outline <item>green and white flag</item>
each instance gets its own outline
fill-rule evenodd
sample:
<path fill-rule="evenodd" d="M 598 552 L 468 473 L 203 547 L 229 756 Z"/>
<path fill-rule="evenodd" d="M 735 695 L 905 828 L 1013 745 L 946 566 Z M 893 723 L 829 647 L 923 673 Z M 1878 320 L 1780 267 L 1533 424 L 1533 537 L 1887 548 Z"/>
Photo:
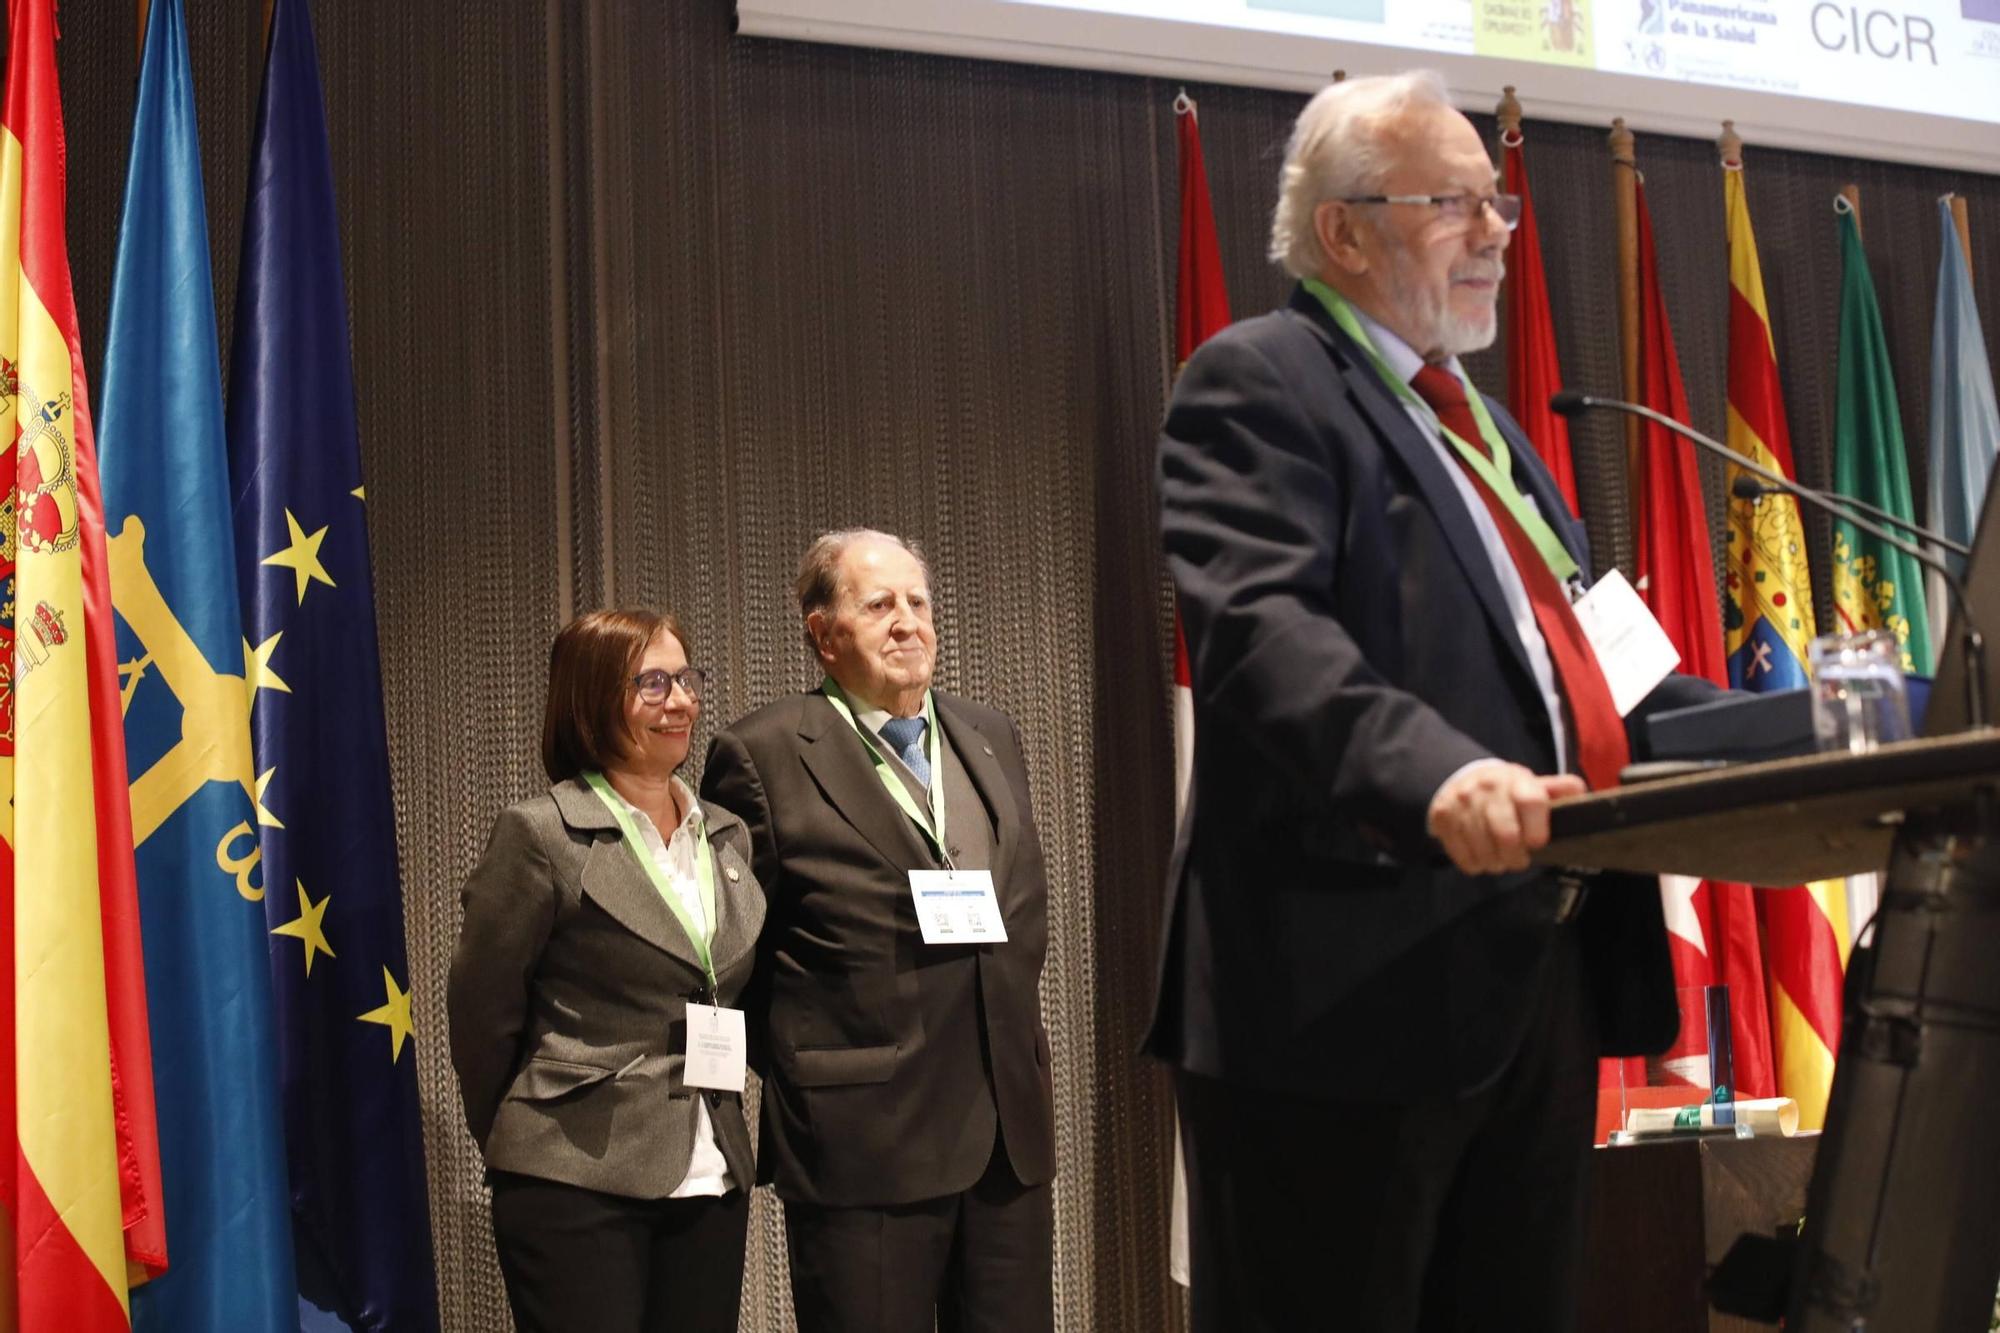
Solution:
<path fill-rule="evenodd" d="M 1843 266 L 1839 324 L 1833 487 L 1836 492 L 1869 503 L 1901 519 L 1915 521 L 1900 412 L 1878 304 L 1852 211 L 1842 208 L 1838 220 Z M 1833 590 L 1838 618 L 1847 633 L 1880 627 L 1894 633 L 1901 646 L 1905 673 L 1929 672 L 1933 664 L 1921 566 L 1914 558 L 1845 521 L 1835 521 L 1833 533 Z"/>

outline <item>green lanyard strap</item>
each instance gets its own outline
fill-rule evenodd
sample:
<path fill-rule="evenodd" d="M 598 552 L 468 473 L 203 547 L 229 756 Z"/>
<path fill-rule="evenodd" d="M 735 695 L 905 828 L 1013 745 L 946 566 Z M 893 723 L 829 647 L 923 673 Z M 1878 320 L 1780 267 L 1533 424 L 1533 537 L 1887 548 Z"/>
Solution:
<path fill-rule="evenodd" d="M 1402 401 L 1419 411 L 1491 490 L 1521 526 L 1560 583 L 1566 583 L 1579 574 L 1579 566 L 1550 525 L 1515 485 L 1511 476 L 1511 451 L 1481 396 L 1458 371 L 1489 456 L 1444 425 L 1432 408 L 1389 366 L 1350 304 L 1321 280 L 1307 278 L 1302 285 L 1320 301 L 1336 324 L 1364 350 L 1382 380 Z"/>
<path fill-rule="evenodd" d="M 822 680 L 822 690 L 839 715 L 853 728 L 868 750 L 877 777 L 892 799 L 917 826 L 930 844 L 935 854 L 947 868 L 952 868 L 952 861 L 945 845 L 945 816 L 943 770 L 940 737 L 933 698 L 929 690 L 925 692 L 926 750 L 932 776 L 928 791 L 929 811 L 919 807 L 906 785 L 893 770 L 874 733 L 857 719 L 850 700 L 831 676 Z"/>
<path fill-rule="evenodd" d="M 643 869 L 693 945 L 707 978 L 711 998 L 719 1003 L 719 988 L 709 946 L 716 928 L 716 874 L 713 851 L 708 841 L 705 819 L 695 806 L 696 876 L 705 917 L 705 929 L 697 931 L 679 895 L 659 862 L 650 854 L 626 804 L 600 772 L 592 771 L 583 774 L 588 784 L 614 818 L 631 853 Z"/>

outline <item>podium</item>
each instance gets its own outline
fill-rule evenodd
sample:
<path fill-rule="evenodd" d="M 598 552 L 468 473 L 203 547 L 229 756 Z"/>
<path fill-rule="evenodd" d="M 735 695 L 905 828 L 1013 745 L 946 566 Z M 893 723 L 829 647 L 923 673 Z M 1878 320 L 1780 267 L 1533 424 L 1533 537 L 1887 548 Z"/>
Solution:
<path fill-rule="evenodd" d="M 1535 858 L 1543 864 L 1740 881 L 1769 888 L 1888 868 L 1871 944 L 1851 956 L 1838 1066 L 1806 1200 L 1805 1228 L 1793 1249 L 1786 1327 L 1796 1333 L 1986 1330 L 2000 1276 L 2000 730 L 1906 741 L 1861 755 L 1821 754 L 1715 770 L 1586 795 L 1553 806 L 1550 841 Z"/>
<path fill-rule="evenodd" d="M 1770 1235 L 1795 1224 L 1805 1214 L 1805 1197 L 1818 1137 L 1738 1139 L 1728 1135 L 1706 1135 L 1607 1149 L 1592 1154 L 1592 1186 L 1579 1328 L 1624 1333 L 1761 1333 L 1765 1325 L 1710 1310 L 1703 1277 L 1743 1232 Z"/>

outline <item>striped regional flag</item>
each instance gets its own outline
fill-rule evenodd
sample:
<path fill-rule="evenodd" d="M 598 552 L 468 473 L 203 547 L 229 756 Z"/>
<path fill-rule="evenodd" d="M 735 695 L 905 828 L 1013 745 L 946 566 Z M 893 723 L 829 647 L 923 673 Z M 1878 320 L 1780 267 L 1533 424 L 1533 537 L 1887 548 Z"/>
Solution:
<path fill-rule="evenodd" d="M 1229 324 L 1230 316 L 1194 101 L 1183 90 L 1175 100 L 1179 162 L 1180 221 L 1176 324 L 1176 372 L 1205 340 Z M 1175 662 L 1173 709 L 1175 760 L 1175 821 L 1177 830 L 1185 811 L 1192 775 L 1194 748 L 1193 708 L 1189 662 L 1182 626 L 1176 613 L 1174 630 Z M 1184 1164 L 1176 1131 L 1173 1159 L 1173 1184 L 1170 1235 L 1170 1273 L 1184 1287 L 1190 1283 L 1187 1193 Z"/>
<path fill-rule="evenodd" d="M 1837 880 L 1761 893 L 1758 899 L 1764 922 L 1776 1091 L 1798 1102 L 1801 1128 L 1821 1129 L 1839 1041 L 1844 970 L 1849 939 L 1845 885 Z M 1804 532 L 1797 504 L 1790 496 L 1775 495 L 1732 503 L 1725 594 L 1725 646 L 1731 687 L 1760 692 L 1798 689 L 1807 685 L 1808 646 L 1815 632 Z M 1795 472 L 1763 285 L 1740 159 L 1723 161 L 1730 286 L 1727 442 L 1738 454 L 1790 478 Z"/>
<path fill-rule="evenodd" d="M 16 0 L 10 11 L 4 112 L 0 117 L 0 462 L 10 487 L 0 508 L 0 849 L 0 1123 L 8 1160 L 0 1170 L 0 1240 L 10 1281 L 1 1280 L 0 1323 L 30 1333 L 93 1333 L 130 1327 L 128 1283 L 164 1269 L 166 1258 L 124 744 L 101 496 L 65 238 L 64 150 L 51 0 Z"/>

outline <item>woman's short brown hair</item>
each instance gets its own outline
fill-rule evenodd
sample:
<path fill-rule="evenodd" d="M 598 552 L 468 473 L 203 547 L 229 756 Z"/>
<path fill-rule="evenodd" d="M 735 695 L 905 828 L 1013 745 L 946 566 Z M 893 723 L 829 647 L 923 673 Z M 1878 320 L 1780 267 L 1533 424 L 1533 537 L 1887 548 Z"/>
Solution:
<path fill-rule="evenodd" d="M 582 614 L 562 629 L 552 643 L 542 746 L 543 765 L 551 783 L 565 781 L 591 769 L 601 771 L 624 755 L 629 743 L 624 711 L 624 689 L 653 638 L 663 630 L 675 637 L 685 654 L 692 651 L 675 615 L 646 609 L 601 609 Z"/>

